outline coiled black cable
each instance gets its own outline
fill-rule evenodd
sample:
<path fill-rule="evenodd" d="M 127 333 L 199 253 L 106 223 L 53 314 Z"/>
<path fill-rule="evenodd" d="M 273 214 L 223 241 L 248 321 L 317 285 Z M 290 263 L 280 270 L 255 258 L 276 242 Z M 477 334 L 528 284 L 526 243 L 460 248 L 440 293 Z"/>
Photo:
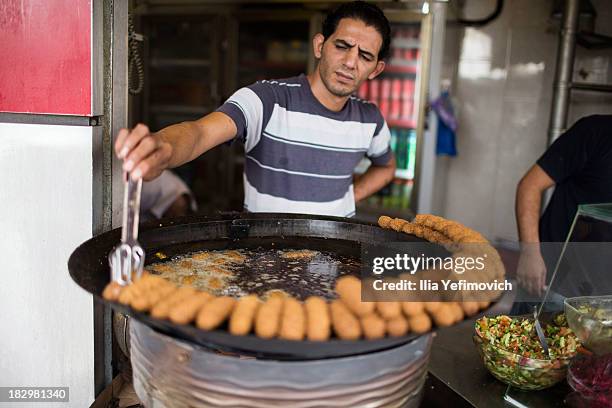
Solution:
<path fill-rule="evenodd" d="M 128 64 L 128 90 L 131 95 L 137 95 L 143 90 L 145 77 L 144 76 L 144 67 L 140 53 L 138 43 L 142 41 L 137 39 L 134 27 L 132 15 L 129 15 L 128 20 L 128 45 L 129 49 Z"/>

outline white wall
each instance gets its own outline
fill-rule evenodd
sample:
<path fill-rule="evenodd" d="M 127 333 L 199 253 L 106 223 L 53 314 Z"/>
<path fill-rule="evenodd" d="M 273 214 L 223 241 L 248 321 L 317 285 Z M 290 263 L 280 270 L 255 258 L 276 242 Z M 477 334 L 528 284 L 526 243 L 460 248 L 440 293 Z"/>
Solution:
<path fill-rule="evenodd" d="M 545 150 L 546 144 L 556 59 L 559 20 L 551 20 L 552 0 L 506 0 L 503 14 L 492 23 L 482 28 L 464 28 L 450 23 L 447 27 L 442 77 L 451 79 L 458 108 L 459 128 L 457 137 L 459 156 L 455 158 L 442 158 L 437 161 L 434 211 L 446 217 L 460 221 L 480 231 L 493 240 L 517 240 L 514 216 L 514 197 L 516 185 L 520 178 Z M 586 82 L 612 82 L 612 51 L 590 51 L 577 47 L 576 72 L 582 68 L 589 73 Z M 582 116 L 597 113 L 612 113 L 612 95 L 575 93 L 570 108 L 569 125 Z M 596 31 L 612 36 L 612 2 L 605 0 L 592 0 L 598 12 Z M 495 0 L 467 0 L 464 12 L 465 17 L 475 18 L 487 15 L 494 9 Z"/>
<path fill-rule="evenodd" d="M 92 297 L 74 284 L 68 274 L 67 259 L 73 250 L 92 235 L 92 129 L 87 127 L 51 126 L 0 123 L 0 247 L 2 263 L 0 293 L 0 386 L 70 386 L 70 404 L 58 403 L 43 405 L 82 408 L 90 405 L 94 398 L 93 335 Z"/>

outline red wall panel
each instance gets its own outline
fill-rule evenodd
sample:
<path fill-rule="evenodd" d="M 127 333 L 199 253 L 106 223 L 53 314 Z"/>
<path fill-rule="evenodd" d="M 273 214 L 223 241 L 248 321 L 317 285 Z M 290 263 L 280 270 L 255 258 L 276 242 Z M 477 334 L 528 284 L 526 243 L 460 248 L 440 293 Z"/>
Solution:
<path fill-rule="evenodd" d="M 91 114 L 91 25 L 92 13 L 91 0 L 0 0 L 0 112 L 17 112 L 78 115 L 86 116 Z"/>

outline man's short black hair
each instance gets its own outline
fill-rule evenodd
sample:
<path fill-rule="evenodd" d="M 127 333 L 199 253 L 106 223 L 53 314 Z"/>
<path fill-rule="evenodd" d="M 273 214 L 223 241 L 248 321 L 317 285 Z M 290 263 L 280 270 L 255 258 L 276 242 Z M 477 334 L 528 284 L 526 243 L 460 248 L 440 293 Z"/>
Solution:
<path fill-rule="evenodd" d="M 360 20 L 368 26 L 372 26 L 378 31 L 382 38 L 382 44 L 378 54 L 378 60 L 385 60 L 389 55 L 391 31 L 389 22 L 381 9 L 375 5 L 367 3 L 363 1 L 354 1 L 343 4 L 327 15 L 322 27 L 322 33 L 326 40 L 335 32 L 340 21 L 344 18 L 351 18 Z"/>

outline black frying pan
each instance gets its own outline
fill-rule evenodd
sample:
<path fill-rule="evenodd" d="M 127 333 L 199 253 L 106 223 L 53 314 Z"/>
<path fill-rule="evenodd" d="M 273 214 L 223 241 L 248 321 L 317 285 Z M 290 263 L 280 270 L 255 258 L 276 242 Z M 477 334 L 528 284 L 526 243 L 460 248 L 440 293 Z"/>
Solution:
<path fill-rule="evenodd" d="M 148 255 L 147 264 L 154 260 L 151 255 L 158 251 L 175 254 L 207 249 L 227 249 L 242 248 L 272 241 L 279 247 L 316 249 L 339 253 L 359 259 L 361 243 L 404 241 L 424 242 L 415 237 L 389 230 L 385 230 L 375 225 L 343 218 L 284 214 L 257 214 L 249 213 L 212 217 L 190 217 L 163 223 L 156 222 L 143 225 L 140 230 L 139 240 Z M 115 229 L 86 241 L 73 252 L 68 263 L 70 275 L 76 283 L 99 300 L 163 333 L 202 346 L 266 359 L 303 360 L 341 357 L 379 351 L 407 343 L 418 336 L 413 334 L 401 337 L 372 340 L 349 341 L 336 339 L 324 342 L 294 341 L 275 339 L 266 340 L 253 336 L 232 336 L 225 330 L 203 331 L 191 325 L 180 325 L 167 321 L 153 318 L 147 314 L 137 312 L 121 304 L 104 300 L 101 295 L 110 278 L 107 255 L 120 239 L 120 229 Z"/>

